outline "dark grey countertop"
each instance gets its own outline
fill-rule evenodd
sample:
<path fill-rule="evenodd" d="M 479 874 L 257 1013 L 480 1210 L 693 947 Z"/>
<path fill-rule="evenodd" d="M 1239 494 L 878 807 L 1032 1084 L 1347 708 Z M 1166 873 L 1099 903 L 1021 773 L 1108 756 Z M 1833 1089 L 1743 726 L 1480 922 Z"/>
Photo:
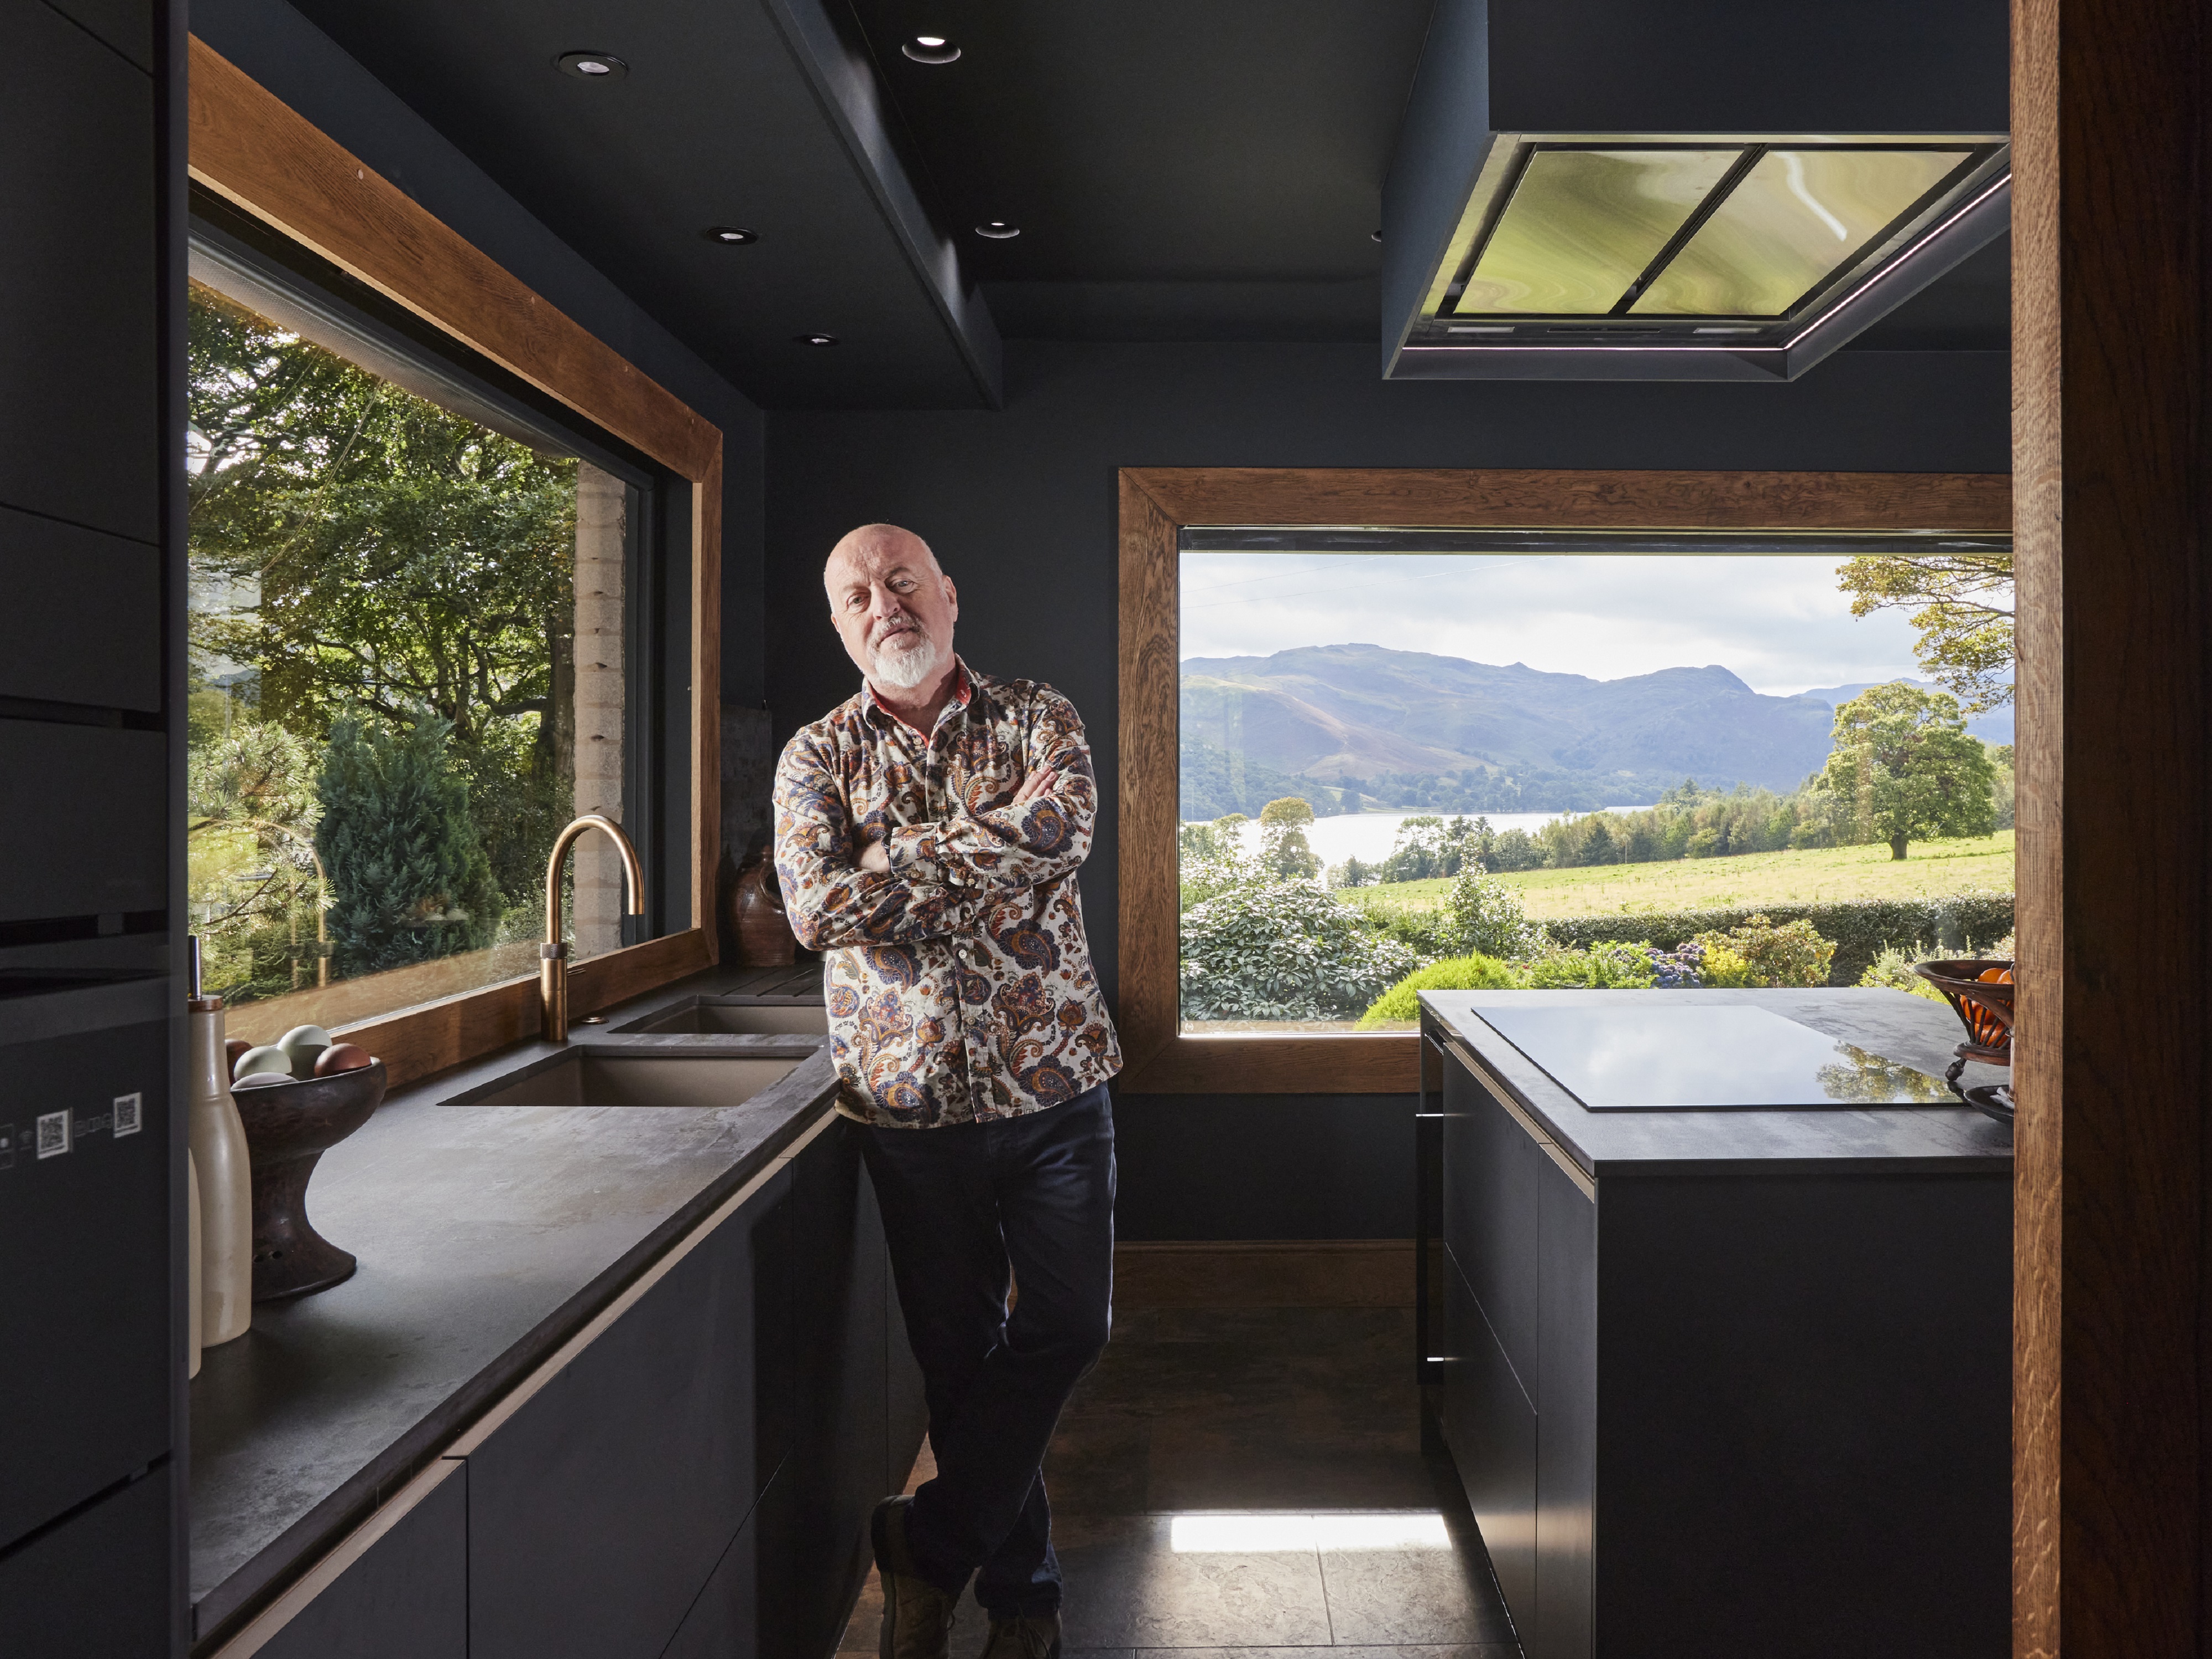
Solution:
<path fill-rule="evenodd" d="M 207 1353 L 191 1388 L 191 1584 L 196 1638 L 212 1632 L 283 1583 L 401 1486 L 505 1390 L 553 1352 L 689 1229 L 768 1164 L 833 1099 L 835 1085 L 823 1038 L 610 1035 L 606 1026 L 576 1027 L 573 1047 L 806 1055 L 790 1078 L 732 1107 L 447 1106 L 443 1101 L 560 1054 L 557 1046 L 533 1041 L 390 1096 L 362 1130 L 324 1155 L 310 1188 L 309 1211 L 318 1231 L 359 1257 L 358 1272 L 342 1285 L 289 1303 L 258 1304 L 247 1334 Z M 609 1012 L 608 1026 L 691 997 L 765 989 L 762 970 L 712 969 Z"/>
<path fill-rule="evenodd" d="M 2012 1129 L 1962 1105 L 1767 1110 L 1590 1111 L 1481 1018 L 1484 1009 L 1559 1003 L 1652 1006 L 1655 997 L 1687 1004 L 1753 1005 L 1771 1011 L 1940 1078 L 1966 1034 L 1948 1006 L 1892 989 L 1852 988 L 1424 992 L 1424 1030 L 1454 1034 L 1585 1172 L 1594 1176 L 1702 1173 L 2001 1173 L 2013 1167 Z M 1972 1064 L 1960 1081 L 1967 1086 L 2008 1080 L 2005 1068 Z"/>

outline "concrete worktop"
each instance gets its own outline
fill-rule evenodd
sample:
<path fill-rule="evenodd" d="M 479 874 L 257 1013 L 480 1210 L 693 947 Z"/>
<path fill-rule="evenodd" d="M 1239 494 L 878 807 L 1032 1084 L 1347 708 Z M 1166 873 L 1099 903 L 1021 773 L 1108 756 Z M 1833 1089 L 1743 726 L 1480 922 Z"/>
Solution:
<path fill-rule="evenodd" d="M 1948 1006 L 1892 989 L 1823 988 L 1802 989 L 1599 990 L 1422 992 L 1423 1031 L 1436 1041 L 1455 1036 L 1583 1171 L 1591 1176 L 1776 1171 L 1896 1173 L 1913 1167 L 1948 1173 L 2009 1170 L 2013 1156 L 2012 1129 L 1963 1105 L 1717 1110 L 1689 1109 L 1632 1111 L 1589 1109 L 1482 1018 L 1485 1010 L 1555 1004 L 1650 1007 L 1668 1004 L 1752 1006 L 1765 1009 L 1940 1079 L 1965 1030 Z M 2006 1068 L 1970 1063 L 1960 1082 L 1966 1086 L 2008 1081 Z"/>
<path fill-rule="evenodd" d="M 356 1274 L 334 1289 L 287 1303 L 257 1304 L 248 1334 L 208 1352 L 191 1388 L 191 1586 L 196 1637 L 212 1632 L 341 1537 L 508 1389 L 580 1328 L 630 1280 L 760 1170 L 832 1103 L 836 1087 L 824 1038 L 612 1035 L 610 1028 L 690 997 L 804 988 L 804 975 L 771 987 L 758 969 L 710 969 L 608 1012 L 606 1024 L 574 1027 L 571 1048 L 805 1055 L 788 1078 L 732 1107 L 477 1106 L 442 1103 L 560 1053 L 558 1046 L 533 1041 L 389 1096 L 362 1130 L 324 1155 L 307 1199 L 316 1230 L 359 1258 Z"/>

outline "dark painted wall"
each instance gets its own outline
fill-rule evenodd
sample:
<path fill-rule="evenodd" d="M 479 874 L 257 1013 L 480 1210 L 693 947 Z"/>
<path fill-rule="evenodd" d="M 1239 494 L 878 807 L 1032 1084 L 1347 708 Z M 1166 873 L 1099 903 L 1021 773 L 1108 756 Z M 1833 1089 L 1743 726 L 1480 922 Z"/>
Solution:
<path fill-rule="evenodd" d="M 1109 994 L 1115 984 L 1116 581 L 1115 469 L 1130 465 L 1483 466 L 2007 471 L 2009 360 L 2003 353 L 1855 351 L 1840 354 L 1797 383 L 1769 385 L 1382 384 L 1367 344 L 1086 344 L 1014 341 L 1007 349 L 1007 409 L 999 412 L 776 413 L 768 417 L 767 666 L 777 742 L 852 693 L 858 678 L 828 626 L 818 574 L 826 550 L 846 528 L 872 520 L 903 523 L 929 539 L 961 590 L 960 647 L 979 670 L 1043 678 L 1070 695 L 1085 715 L 1108 804 L 1083 884 L 1093 952 Z M 1122 1099 L 1121 1227 L 1130 1237 L 1385 1237 L 1411 1232 L 1411 1098 L 1179 1097 Z"/>
<path fill-rule="evenodd" d="M 761 623 L 762 416 L 758 410 L 665 328 L 501 188 L 470 158 L 283 0 L 194 0 L 190 18 L 194 33 L 563 312 L 725 432 L 722 700 L 756 705 L 764 694 Z"/>

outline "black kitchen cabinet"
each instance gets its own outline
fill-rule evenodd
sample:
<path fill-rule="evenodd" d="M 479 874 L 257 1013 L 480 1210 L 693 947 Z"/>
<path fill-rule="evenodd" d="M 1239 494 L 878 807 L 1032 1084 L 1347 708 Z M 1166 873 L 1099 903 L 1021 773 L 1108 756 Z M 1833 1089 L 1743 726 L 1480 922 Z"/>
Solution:
<path fill-rule="evenodd" d="M 489 1432 L 465 1446 L 469 1467 L 470 1651 L 475 1659 L 650 1659 L 662 1651 L 740 1528 L 775 1466 L 758 1458 L 763 1419 L 773 1427 L 785 1407 L 757 1393 L 759 1357 L 792 1350 L 790 1282 L 793 1169 L 785 1165 Z"/>
<path fill-rule="evenodd" d="M 468 1659 L 468 1511 L 466 1465 L 460 1460 L 442 1460 L 430 1473 L 436 1484 L 258 1650 L 262 1659 Z"/>
<path fill-rule="evenodd" d="M 170 1445 L 169 1321 L 170 1048 L 162 981 L 21 998 L 8 1011 L 10 1025 L 84 1018 L 92 1028 L 0 1047 L 0 1238 L 8 1247 L 0 1304 L 18 1339 L 0 1345 L 0 1393 L 15 1425 L 0 1492 L 0 1540 L 13 1540 L 166 1455 Z M 137 1004 L 138 1018 L 129 1024 L 106 1023 Z"/>
<path fill-rule="evenodd" d="M 161 537 L 162 378 L 157 327 L 163 308 L 161 250 L 157 224 L 155 88 L 145 68 L 39 0 L 0 0 L 10 45 L 0 125 L 10 165 L 0 175 L 0 221 L 9 228 L 0 264 L 0 314 L 13 320 L 0 334 L 0 503 L 145 543 L 150 562 Z M 151 40 L 128 5 L 80 3 L 71 8 L 143 59 Z M 80 588 L 78 604 L 97 610 L 100 593 Z"/>
<path fill-rule="evenodd" d="M 40 789 L 39 810 L 0 818 L 0 921 L 158 912 L 167 904 L 168 848 L 167 823 L 167 738 L 159 732 L 65 723 L 0 718 L 0 775 Z"/>
<path fill-rule="evenodd" d="M 12 1659 L 131 1659 L 168 1653 L 173 1617 L 168 1575 L 160 1569 L 170 1547 L 173 1469 L 166 1462 L 0 1557 L 0 1650 Z"/>
<path fill-rule="evenodd" d="M 1530 1109 L 1546 1080 L 1492 1032 L 1497 1065 L 1462 1040 L 1444 1053 L 1441 1134 L 1442 1334 L 1436 1412 L 1528 1659 L 1719 1659 L 2003 1651 L 2008 1616 L 2010 1175 L 1987 1158 L 1690 1159 L 1672 1153 L 1656 1113 L 1598 1129 L 1556 1085 Z M 1566 1139 L 1577 1127 L 1650 1151 L 1585 1168 Z M 1829 1129 L 1864 1146 L 1869 1130 L 1836 1114 Z"/>
<path fill-rule="evenodd" d="M 800 1285 L 796 1314 L 799 1412 L 787 1469 L 793 1490 L 791 1549 L 806 1571 L 793 1579 L 799 1595 L 791 1613 L 793 1652 L 827 1653 L 836 1647 L 842 1619 L 869 1565 L 866 1524 L 873 1505 L 903 1482 L 905 1469 L 887 1484 L 890 1385 L 887 1261 L 881 1221 L 859 1152 L 860 1129 L 841 1120 L 794 1160 L 792 1205 Z"/>

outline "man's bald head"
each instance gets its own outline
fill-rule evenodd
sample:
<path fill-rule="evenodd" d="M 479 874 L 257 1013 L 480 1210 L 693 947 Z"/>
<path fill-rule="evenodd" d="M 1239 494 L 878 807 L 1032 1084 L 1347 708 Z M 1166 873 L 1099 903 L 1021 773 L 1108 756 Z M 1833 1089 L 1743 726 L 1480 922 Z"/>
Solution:
<path fill-rule="evenodd" d="M 848 532 L 833 548 L 825 563 L 823 580 L 834 623 L 854 661 L 880 691 L 909 692 L 950 666 L 953 629 L 957 615 L 957 591 L 926 542 L 911 532 L 890 524 L 869 524 Z"/>
<path fill-rule="evenodd" d="M 849 531 L 833 547 L 825 563 L 824 585 L 831 584 L 841 567 L 849 568 L 857 563 L 872 564 L 888 556 L 892 562 L 929 571 L 942 577 L 942 569 L 928 544 L 915 533 L 891 524 L 867 524 Z"/>

